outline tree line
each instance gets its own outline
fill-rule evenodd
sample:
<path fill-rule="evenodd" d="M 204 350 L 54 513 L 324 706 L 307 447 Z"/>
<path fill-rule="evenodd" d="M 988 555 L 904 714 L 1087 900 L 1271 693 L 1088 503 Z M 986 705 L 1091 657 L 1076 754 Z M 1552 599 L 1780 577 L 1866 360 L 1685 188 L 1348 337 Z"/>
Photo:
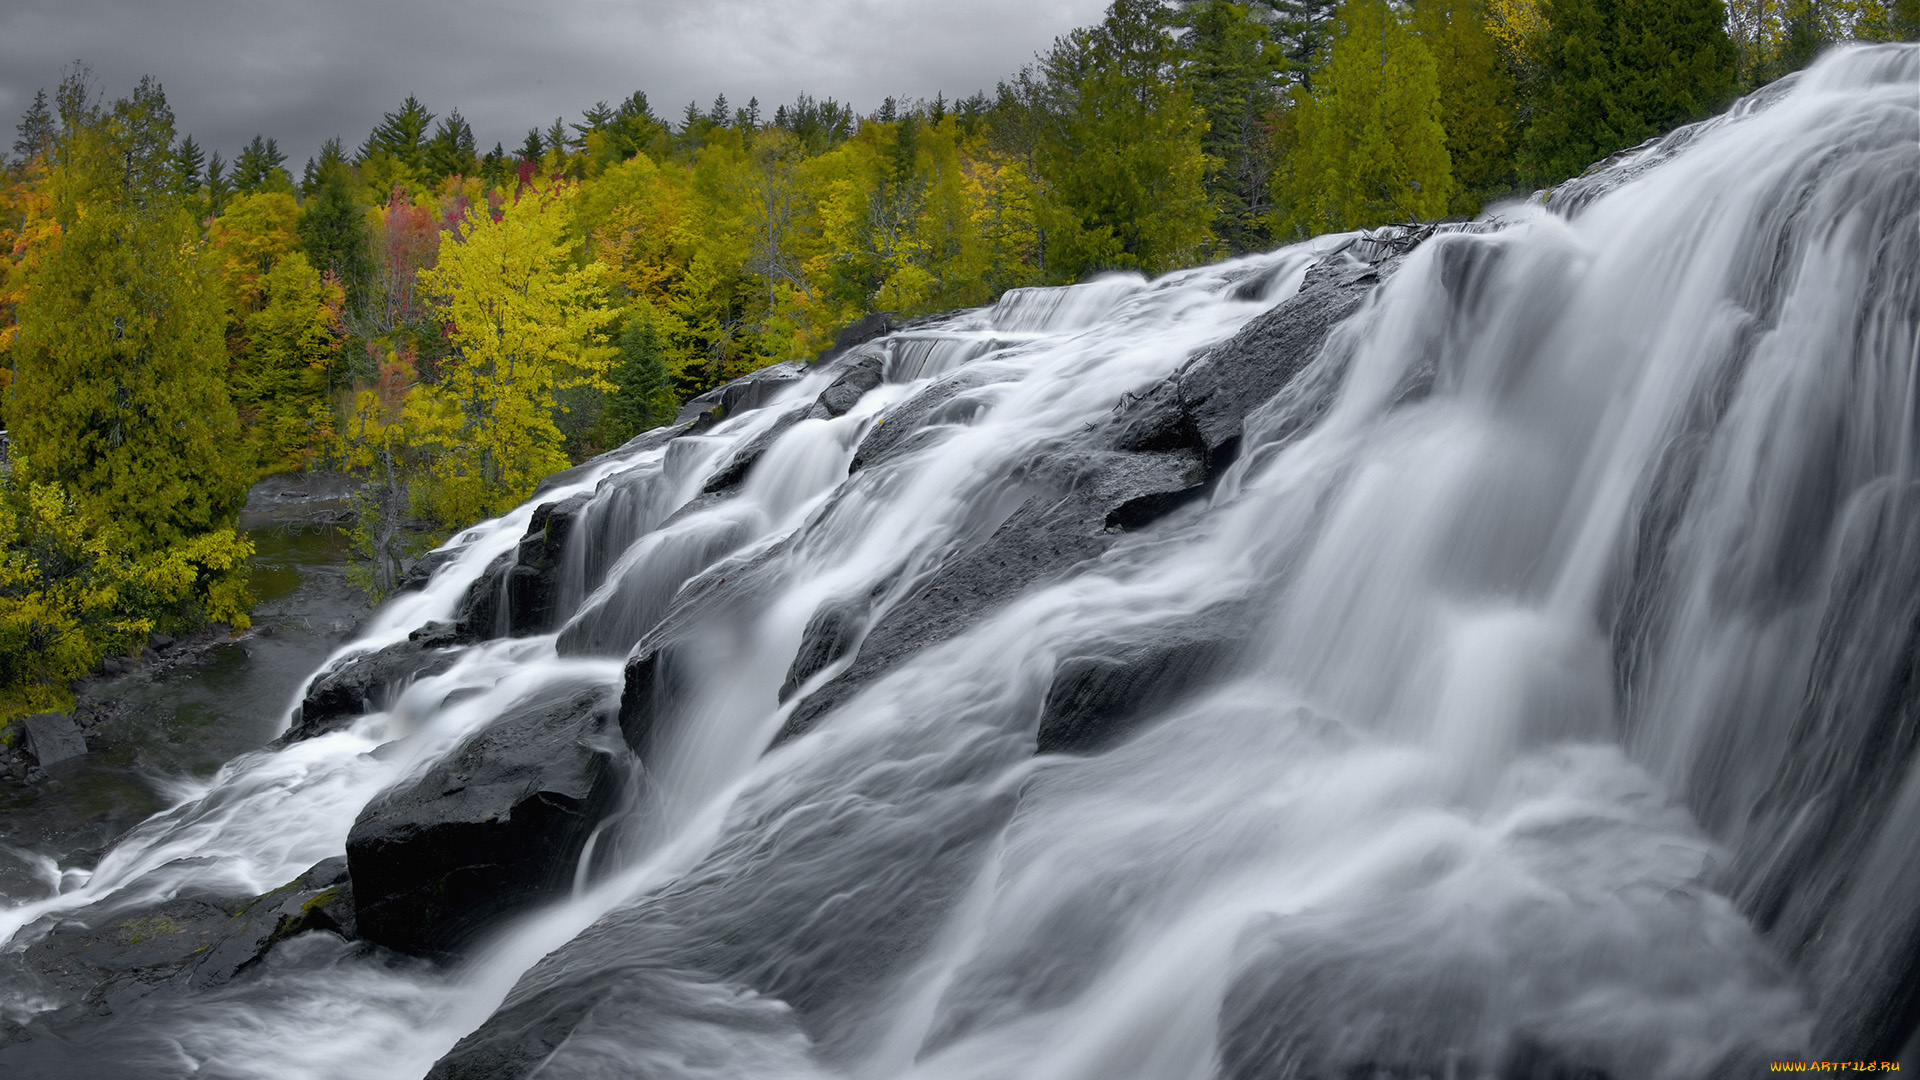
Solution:
<path fill-rule="evenodd" d="M 361 476 L 357 574 L 373 595 L 386 592 L 421 545 L 521 502 L 543 476 L 670 419 L 681 400 L 760 365 L 814 354 L 836 330 L 871 310 L 915 314 L 988 302 L 1003 290 L 1126 269 L 1150 274 L 1330 230 L 1476 213 L 1484 202 L 1551 184 L 1614 152 L 1723 107 L 1734 94 L 1802 66 L 1832 40 L 1914 38 L 1919 0 L 1653 0 L 1116 0 L 1099 23 L 1069 33 L 989 93 L 884 103 L 869 113 L 807 95 L 772 109 L 724 98 L 664 118 L 641 91 L 480 152 L 469 120 L 407 97 L 355 147 L 333 138 L 295 176 L 274 138 L 256 135 L 230 162 L 180 132 L 159 83 L 145 78 L 126 97 L 104 101 L 82 66 L 28 109 L 0 180 L 0 417 L 11 441 L 0 479 L 0 719 L 64 702 L 67 684 L 110 653 L 137 650 L 151 630 L 246 621 L 248 543 L 234 525 L 250 482 L 285 469 L 341 469 Z"/>

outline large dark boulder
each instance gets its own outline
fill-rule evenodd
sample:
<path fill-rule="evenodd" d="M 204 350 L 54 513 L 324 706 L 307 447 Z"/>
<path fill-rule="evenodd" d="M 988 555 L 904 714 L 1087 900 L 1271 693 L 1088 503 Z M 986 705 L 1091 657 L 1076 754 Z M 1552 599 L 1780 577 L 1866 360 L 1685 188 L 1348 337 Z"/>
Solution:
<path fill-rule="evenodd" d="M 290 743 L 342 729 L 358 717 L 389 708 L 411 682 L 447 671 L 457 659 L 457 647 L 466 640 L 459 630 L 450 624 L 434 623 L 413 632 L 407 640 L 374 651 L 353 655 L 317 675 L 309 684 L 282 740 Z"/>
<path fill-rule="evenodd" d="M 550 631 L 564 614 L 564 570 L 568 545 L 592 496 L 584 491 L 560 502 L 540 505 L 532 514 L 528 529 L 516 549 L 516 560 L 506 576 L 508 628 L 511 635 L 522 636 Z"/>
<path fill-rule="evenodd" d="M 589 834 L 613 805 L 622 776 L 610 727 L 614 704 L 603 688 L 589 687 L 542 693 L 514 707 L 409 786 L 389 792 L 363 810 L 348 837 L 347 855 L 354 888 L 355 916 L 361 937 L 404 953 L 434 957 L 452 956 L 502 918 L 566 893 Z"/>
<path fill-rule="evenodd" d="M 31 715 L 20 722 L 21 733 L 24 737 L 23 748 L 42 768 L 86 754 L 87 746 L 79 726 L 70 714 L 49 712 Z"/>

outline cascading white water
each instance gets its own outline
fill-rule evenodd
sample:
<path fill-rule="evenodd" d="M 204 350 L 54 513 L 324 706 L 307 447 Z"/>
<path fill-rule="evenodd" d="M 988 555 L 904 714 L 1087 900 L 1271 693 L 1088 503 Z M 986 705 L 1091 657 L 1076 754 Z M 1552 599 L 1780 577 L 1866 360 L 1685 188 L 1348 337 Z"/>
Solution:
<path fill-rule="evenodd" d="M 1898 664 L 1846 658 L 1863 588 L 1901 598 L 1916 589 L 1893 550 L 1920 530 L 1913 490 L 1920 331 L 1920 50 L 1844 50 L 1759 100 L 1569 188 L 1572 212 L 1508 207 L 1503 228 L 1439 235 L 1416 249 L 1283 391 L 1247 418 L 1236 460 L 1203 503 L 1141 531 L 911 655 L 769 753 L 797 709 L 855 661 L 842 655 L 782 698 L 783 681 L 822 605 L 870 597 L 869 628 L 1004 526 L 1036 490 L 1029 473 L 1300 287 L 1307 269 L 1350 236 L 1166 277 L 1026 292 L 883 343 L 890 378 L 841 416 L 796 420 L 836 375 L 818 370 L 706 433 L 604 461 L 538 501 L 594 491 L 565 625 L 550 634 L 484 643 L 349 730 L 240 759 L 46 899 L 0 914 L 8 937 L 44 914 L 150 901 L 188 887 L 259 893 L 340 850 L 357 810 L 544 685 L 621 681 L 619 662 L 696 575 L 753 582 L 754 593 L 675 639 L 679 693 L 644 762 L 648 790 L 572 899 L 512 922 L 463 966 L 387 966 L 313 936 L 287 944 L 247 986 L 161 1003 L 100 1033 L 101 1052 L 146 1075 L 416 1077 L 491 1015 L 575 1017 L 537 1065 L 541 1077 L 1259 1078 L 1382 1075 L 1685 1077 L 1743 1074 L 1851 1035 L 1832 1016 L 1864 962 L 1840 939 L 1912 920 L 1914 904 L 1880 913 L 1917 860 L 1899 832 L 1920 783 L 1898 757 L 1880 816 L 1837 830 L 1861 889 L 1819 901 L 1795 883 L 1784 812 L 1817 703 Z M 1032 755 L 1035 717 L 1066 658 L 1112 656 L 1224 607 L 1250 612 L 1234 666 L 1103 753 Z M 471 531 L 424 591 L 384 608 L 358 651 L 444 617 L 526 529 L 533 505 Z M 847 475 L 859 446 L 914 396 L 952 380 L 951 394 L 893 457 Z M 707 477 L 760 437 L 775 439 L 732 496 L 701 496 Z M 1915 612 L 1889 599 L 1867 634 L 1904 642 Z"/>

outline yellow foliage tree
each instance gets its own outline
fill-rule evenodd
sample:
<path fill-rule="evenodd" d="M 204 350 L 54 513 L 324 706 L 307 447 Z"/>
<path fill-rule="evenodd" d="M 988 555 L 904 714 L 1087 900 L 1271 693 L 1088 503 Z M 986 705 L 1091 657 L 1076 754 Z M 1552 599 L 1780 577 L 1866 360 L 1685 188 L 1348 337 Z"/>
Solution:
<path fill-rule="evenodd" d="M 446 328 L 452 350 L 435 385 L 416 388 L 405 408 L 415 438 L 425 445 L 431 462 L 427 481 L 415 492 L 423 508 L 446 525 L 460 525 L 499 513 L 525 499 L 542 477 L 569 464 L 555 420 L 555 390 L 578 386 L 612 390 L 605 376 L 614 350 L 606 344 L 606 329 L 616 314 L 606 303 L 607 266 L 598 260 L 576 265 L 572 233 L 574 185 L 557 183 L 543 189 L 529 188 L 502 207 L 497 219 L 484 206 L 471 208 L 454 230 L 443 235 L 437 264 L 419 276 Z"/>

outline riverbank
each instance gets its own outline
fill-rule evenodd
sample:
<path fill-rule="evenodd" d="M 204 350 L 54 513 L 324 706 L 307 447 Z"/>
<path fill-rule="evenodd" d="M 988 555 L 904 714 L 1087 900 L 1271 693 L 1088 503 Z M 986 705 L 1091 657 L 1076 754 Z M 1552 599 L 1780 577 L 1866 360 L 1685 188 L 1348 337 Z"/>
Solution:
<path fill-rule="evenodd" d="M 232 758 L 276 737 L 304 680 L 369 611 L 365 598 L 346 578 L 352 480 L 341 476 L 289 474 L 265 479 L 252 488 L 238 523 L 256 546 L 251 584 L 256 599 L 251 628 L 237 636 L 215 626 L 177 639 L 159 634 L 139 659 L 114 658 L 76 685 L 73 718 L 85 737 L 88 753 L 41 770 L 16 752 L 0 762 L 0 898 L 15 900 L 46 893 L 45 856 L 65 865 L 93 863 L 90 856 L 130 827 L 204 783 Z"/>

